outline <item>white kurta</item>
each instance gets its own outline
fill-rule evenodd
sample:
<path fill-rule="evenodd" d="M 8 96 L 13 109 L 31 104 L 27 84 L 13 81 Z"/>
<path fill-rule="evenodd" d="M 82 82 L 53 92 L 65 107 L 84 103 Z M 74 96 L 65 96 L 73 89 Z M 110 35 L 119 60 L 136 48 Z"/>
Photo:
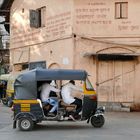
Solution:
<path fill-rule="evenodd" d="M 43 102 L 47 100 L 49 97 L 50 92 L 52 91 L 56 92 L 60 92 L 60 90 L 54 87 L 47 83 L 45 84 L 43 84 L 41 90 L 41 99 Z"/>
<path fill-rule="evenodd" d="M 76 86 L 71 83 L 68 83 L 62 87 L 61 93 L 63 100 L 65 103 L 70 104 L 74 102 L 75 100 L 73 96 L 71 96 L 71 94 L 73 91 L 74 90 L 82 92 L 84 91 L 79 87 Z"/>

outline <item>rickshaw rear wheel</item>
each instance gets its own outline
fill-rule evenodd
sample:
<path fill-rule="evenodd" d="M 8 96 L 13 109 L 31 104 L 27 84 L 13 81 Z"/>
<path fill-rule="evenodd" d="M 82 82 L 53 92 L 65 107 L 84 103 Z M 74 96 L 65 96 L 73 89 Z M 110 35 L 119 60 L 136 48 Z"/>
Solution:
<path fill-rule="evenodd" d="M 31 118 L 25 117 L 23 117 L 19 119 L 18 124 L 19 129 L 23 131 L 28 131 L 33 129 L 34 123 Z"/>
<path fill-rule="evenodd" d="M 95 128 L 99 128 L 103 126 L 105 122 L 104 116 L 103 115 L 100 115 L 96 116 L 92 116 L 91 118 L 91 122 L 92 126 L 97 127 Z"/>

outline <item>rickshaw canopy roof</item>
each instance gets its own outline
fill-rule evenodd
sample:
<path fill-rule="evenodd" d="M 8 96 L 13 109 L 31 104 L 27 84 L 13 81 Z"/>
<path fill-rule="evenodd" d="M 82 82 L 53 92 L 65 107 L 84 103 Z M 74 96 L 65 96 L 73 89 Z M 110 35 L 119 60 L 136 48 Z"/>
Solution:
<path fill-rule="evenodd" d="M 33 69 L 35 70 L 28 71 L 19 75 L 16 79 L 15 82 L 14 86 L 15 90 L 15 98 L 18 99 L 36 99 L 37 97 L 37 82 L 41 81 L 54 80 L 81 80 L 85 81 L 87 76 L 87 72 L 84 70 L 79 70 L 61 69 Z"/>
<path fill-rule="evenodd" d="M 7 81 L 11 75 L 12 74 L 3 74 L 1 75 L 0 76 L 0 80 L 4 80 Z"/>
<path fill-rule="evenodd" d="M 11 73 L 10 74 L 6 74 L 0 75 L 0 80 L 3 80 L 8 82 L 9 81 L 14 81 L 17 77 L 19 73 L 13 73 L 15 74 Z"/>

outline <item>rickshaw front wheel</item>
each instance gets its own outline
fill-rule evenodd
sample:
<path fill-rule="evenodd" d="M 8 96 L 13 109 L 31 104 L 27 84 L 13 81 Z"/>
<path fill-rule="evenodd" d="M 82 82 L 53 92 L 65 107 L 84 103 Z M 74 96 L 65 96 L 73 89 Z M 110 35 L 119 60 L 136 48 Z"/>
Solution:
<path fill-rule="evenodd" d="M 24 131 L 28 131 L 33 129 L 34 124 L 32 120 L 32 119 L 24 117 L 22 118 L 20 118 L 18 122 L 18 126 L 20 130 Z"/>
<path fill-rule="evenodd" d="M 12 107 L 12 101 L 9 100 L 7 103 L 8 108 L 9 107 Z"/>
<path fill-rule="evenodd" d="M 7 105 L 7 100 L 6 99 L 2 99 L 2 101 L 3 105 Z"/>
<path fill-rule="evenodd" d="M 97 127 L 95 128 L 99 128 L 103 126 L 105 122 L 104 116 L 102 115 L 98 115 L 96 116 L 91 116 L 91 122 L 92 126 Z"/>

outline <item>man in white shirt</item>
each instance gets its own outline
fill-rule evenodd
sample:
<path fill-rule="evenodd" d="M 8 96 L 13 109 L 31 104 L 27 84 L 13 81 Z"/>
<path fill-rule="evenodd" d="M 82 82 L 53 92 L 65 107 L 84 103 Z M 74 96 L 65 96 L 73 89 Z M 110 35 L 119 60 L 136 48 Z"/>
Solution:
<path fill-rule="evenodd" d="M 74 116 L 70 116 L 73 117 L 77 115 L 79 114 L 79 113 L 82 109 L 82 100 L 72 96 L 71 93 L 75 90 L 76 91 L 83 92 L 83 90 L 79 87 L 75 86 L 75 82 L 72 80 L 70 80 L 69 83 L 66 84 L 62 87 L 61 94 L 64 102 L 70 105 L 70 104 L 74 104 L 78 107 L 76 107 L 76 112 L 72 115 Z M 75 118 L 71 118 L 73 119 Z"/>
<path fill-rule="evenodd" d="M 57 110 L 58 106 L 58 101 L 49 97 L 51 91 L 58 92 L 60 92 L 60 90 L 51 85 L 50 86 L 51 81 L 47 81 L 46 83 L 42 85 L 41 90 L 41 99 L 43 103 L 47 104 L 48 103 L 53 106 L 51 109 L 48 114 L 51 116 L 54 116 L 53 112 Z"/>

